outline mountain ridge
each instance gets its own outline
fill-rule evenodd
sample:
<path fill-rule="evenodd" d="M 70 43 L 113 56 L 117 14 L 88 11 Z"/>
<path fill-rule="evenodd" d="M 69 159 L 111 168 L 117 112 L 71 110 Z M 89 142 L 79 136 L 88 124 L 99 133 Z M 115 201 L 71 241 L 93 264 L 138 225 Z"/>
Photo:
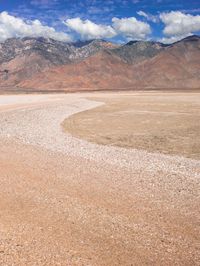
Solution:
<path fill-rule="evenodd" d="M 68 43 L 42 38 L 33 38 L 27 37 L 20 39 L 8 39 L 4 43 L 0 43 L 0 89 L 7 86 L 26 89 L 41 89 L 46 90 L 51 89 L 58 90 L 80 90 L 88 88 L 90 90 L 124 89 L 149 88 L 189 88 L 200 88 L 200 36 L 194 35 L 172 44 L 166 45 L 159 42 L 149 41 L 131 41 L 123 45 L 119 45 L 113 44 L 104 40 L 94 40 L 78 43 Z"/>

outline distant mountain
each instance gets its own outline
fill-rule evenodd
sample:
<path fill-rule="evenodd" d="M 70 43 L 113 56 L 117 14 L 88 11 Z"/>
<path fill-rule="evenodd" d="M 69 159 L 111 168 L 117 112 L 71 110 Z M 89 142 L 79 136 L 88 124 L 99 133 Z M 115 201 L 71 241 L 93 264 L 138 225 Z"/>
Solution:
<path fill-rule="evenodd" d="M 76 48 L 72 54 L 71 52 L 70 59 L 74 61 L 79 60 L 80 60 L 84 59 L 100 51 L 105 50 L 112 50 L 120 46 L 103 40 L 91 40 L 93 41 L 83 42 L 73 43 L 72 46 Z"/>
<path fill-rule="evenodd" d="M 80 47 L 75 44 L 69 44 L 67 43 L 45 38 L 32 38 L 28 37 L 23 39 L 15 38 L 9 39 L 3 43 L 0 44 L 0 86 L 14 86 L 18 84 L 22 81 L 28 79 L 32 77 L 36 74 L 47 70 L 51 68 L 56 66 L 70 64 L 84 59 L 104 49 L 111 49 L 113 48 L 111 44 L 104 41 L 98 40 L 91 41 Z"/>
<path fill-rule="evenodd" d="M 115 48 L 119 47 L 120 45 L 115 44 L 104 40 L 98 39 L 96 40 L 95 38 L 94 40 L 84 41 L 79 41 L 72 43 L 73 46 L 77 48 L 81 48 L 85 46 L 89 46 L 90 45 L 95 46 L 101 48 L 99 47 L 107 48 L 105 47 Z"/>
<path fill-rule="evenodd" d="M 132 41 L 124 45 L 118 45 L 102 40 L 95 40 L 84 42 L 70 43 L 61 42 L 50 39 L 40 38 L 36 38 L 10 39 L 0 44 L 0 88 L 13 87 L 17 88 L 41 90 L 64 90 L 68 91 L 85 90 L 150 89 L 169 89 L 200 88 L 200 36 L 190 36 L 182 40 L 171 45 L 167 45 L 157 42 Z"/>
<path fill-rule="evenodd" d="M 181 40 L 174 43 L 175 44 L 179 43 L 183 43 L 190 42 L 188 43 L 193 42 L 199 42 L 200 36 L 196 35 L 192 35 L 190 36 L 189 36 Z"/>
<path fill-rule="evenodd" d="M 0 43 L 0 64 L 11 61 L 17 57 L 22 56 L 29 56 L 34 53 L 42 57 L 53 65 L 60 65 L 69 63 L 75 59 L 82 59 L 87 57 L 103 49 L 110 49 L 115 48 L 118 46 L 103 40 L 94 40 L 86 42 L 79 42 L 70 44 L 63 42 L 45 38 L 41 37 L 42 38 L 33 38 L 27 37 L 21 39 L 17 38 L 7 39 L 4 43 Z"/>
<path fill-rule="evenodd" d="M 39 55 L 49 62 L 49 63 L 54 65 L 61 64 L 69 63 L 69 57 L 73 52 L 74 51 L 73 47 L 65 43 L 53 40 L 54 39 L 38 38 L 31 38 L 27 37 L 27 38 L 20 39 L 16 39 L 14 38 L 6 40 L 4 43 L 0 44 L 0 62 L 1 64 L 7 62 L 9 62 L 14 59 L 21 56 L 27 56 L 27 57 L 34 53 L 35 54 Z"/>
<path fill-rule="evenodd" d="M 124 60 L 126 62 L 131 64 L 139 62 L 147 59 L 152 58 L 161 52 L 165 49 L 166 45 L 163 44 L 158 42 L 154 42 L 136 41 L 132 41 L 114 50 L 113 53 L 114 53 Z"/>

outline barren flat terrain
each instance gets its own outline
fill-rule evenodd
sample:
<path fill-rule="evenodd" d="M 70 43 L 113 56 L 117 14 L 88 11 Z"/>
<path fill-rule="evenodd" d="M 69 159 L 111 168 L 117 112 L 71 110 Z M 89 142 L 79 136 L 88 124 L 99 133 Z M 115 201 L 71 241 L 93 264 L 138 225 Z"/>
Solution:
<path fill-rule="evenodd" d="M 199 104 L 200 106 L 199 94 L 188 93 L 179 94 L 145 93 L 105 94 L 101 93 L 56 95 L 20 95 L 0 96 L 0 265 L 98 265 L 199 265 L 200 257 L 199 240 L 200 236 L 199 219 L 200 206 L 199 201 L 200 163 L 198 155 L 198 147 L 191 152 L 187 147 L 194 142 L 199 145 L 198 132 Z M 161 149 L 155 148 L 148 142 L 148 136 L 157 135 L 161 137 L 164 116 L 166 120 L 166 137 L 174 139 L 174 146 L 161 142 Z M 126 130 L 131 134 L 145 135 L 140 145 L 139 136 L 135 142 L 133 137 L 126 141 Z M 102 141 L 102 129 L 106 131 L 105 136 L 111 131 L 114 141 Z M 80 116 L 89 129 L 87 133 L 81 122 Z M 113 129 L 118 125 L 125 130 L 117 131 Z M 98 131 L 100 132 L 95 139 L 90 137 Z M 186 144 L 181 138 L 181 129 L 183 138 L 188 137 Z M 64 132 L 63 125 L 69 125 L 68 130 Z M 141 123 L 145 119 L 148 130 Z M 108 120 L 101 127 L 103 118 Z M 123 140 L 119 143 L 119 131 Z M 160 120 L 160 126 L 153 124 Z M 180 132 L 174 125 L 180 126 Z M 186 132 L 192 132 L 192 137 Z M 100 109 L 102 117 L 98 114 Z M 187 145 L 181 150 L 182 145 Z"/>
<path fill-rule="evenodd" d="M 200 93 L 161 93 L 144 92 L 132 94 L 111 94 L 106 97 L 95 99 L 106 104 L 97 108 L 76 114 L 65 120 L 63 125 L 66 131 L 76 136 L 98 144 L 108 145 L 112 145 L 129 148 L 142 149 L 152 152 L 159 152 L 167 154 L 175 154 L 186 157 L 200 159 Z"/>

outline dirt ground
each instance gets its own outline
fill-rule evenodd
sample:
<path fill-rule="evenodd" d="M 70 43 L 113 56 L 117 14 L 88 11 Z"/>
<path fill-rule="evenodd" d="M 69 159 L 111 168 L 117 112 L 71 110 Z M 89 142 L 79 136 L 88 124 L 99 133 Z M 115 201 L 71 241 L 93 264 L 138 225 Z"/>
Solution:
<path fill-rule="evenodd" d="M 106 145 L 111 145 L 128 148 L 142 149 L 152 152 L 160 152 L 166 154 L 178 155 L 196 159 L 200 159 L 200 93 L 184 93 L 178 92 L 174 93 L 146 92 L 141 93 L 127 94 L 111 94 L 104 97 L 100 96 L 91 99 L 104 102 L 106 104 L 94 109 L 76 114 L 65 120 L 63 124 L 65 130 L 75 136 L 96 143 Z"/>
<path fill-rule="evenodd" d="M 200 257 L 199 241 L 200 235 L 199 220 L 200 206 L 199 201 L 200 161 L 130 149 L 123 149 L 111 146 L 93 144 L 73 137 L 62 130 L 61 124 L 64 119 L 81 111 L 96 108 L 98 103 L 87 99 L 92 98 L 100 100 L 105 98 L 117 108 L 113 102 L 118 100 L 125 107 L 129 101 L 131 111 L 133 98 L 143 100 L 140 93 L 122 95 L 118 94 L 89 94 L 0 96 L 0 265 L 5 266 L 112 266 L 150 265 L 161 266 L 178 265 L 193 266 L 199 265 Z M 180 96 L 185 105 L 185 113 L 189 100 L 196 116 L 199 101 L 198 94 Z M 164 97 L 156 94 L 155 98 L 160 101 Z M 139 104 L 137 99 L 138 106 L 143 110 L 144 103 Z M 173 96 L 166 96 L 169 104 Z"/>

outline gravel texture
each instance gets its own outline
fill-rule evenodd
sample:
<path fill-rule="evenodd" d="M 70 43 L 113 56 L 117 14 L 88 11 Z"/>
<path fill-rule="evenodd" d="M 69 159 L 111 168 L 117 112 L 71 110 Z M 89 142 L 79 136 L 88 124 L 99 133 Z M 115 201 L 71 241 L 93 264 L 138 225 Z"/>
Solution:
<path fill-rule="evenodd" d="M 179 265 L 198 265 L 200 258 L 198 242 L 199 232 L 199 194 L 200 162 L 181 157 L 150 153 L 142 151 L 96 145 L 73 137 L 64 133 L 61 124 L 66 117 L 78 112 L 96 107 L 103 103 L 86 100 L 83 95 L 9 96 L 4 102 L 4 109 L 0 110 L 0 201 L 0 264 L 5 265 Z"/>
<path fill-rule="evenodd" d="M 47 103 L 41 107 L 25 108 L 18 111 L 15 110 L 9 113 L 1 114 L 0 119 L 0 136 L 12 138 L 22 141 L 27 144 L 37 145 L 52 151 L 59 152 L 66 154 L 76 155 L 103 163 L 105 162 L 130 169 L 145 169 L 152 172 L 160 170 L 172 173 L 179 173 L 182 175 L 191 176 L 191 172 L 194 179 L 200 172 L 200 162 L 198 161 L 182 158 L 178 156 L 168 156 L 160 154 L 154 154 L 144 151 L 130 150 L 114 147 L 106 147 L 90 143 L 86 141 L 75 138 L 73 136 L 65 134 L 62 130 L 61 124 L 67 117 L 76 113 L 96 107 L 104 103 L 95 102 L 87 100 L 82 97 L 70 97 L 65 96 L 57 103 L 51 104 Z M 39 100 L 45 100 L 43 98 Z"/>

